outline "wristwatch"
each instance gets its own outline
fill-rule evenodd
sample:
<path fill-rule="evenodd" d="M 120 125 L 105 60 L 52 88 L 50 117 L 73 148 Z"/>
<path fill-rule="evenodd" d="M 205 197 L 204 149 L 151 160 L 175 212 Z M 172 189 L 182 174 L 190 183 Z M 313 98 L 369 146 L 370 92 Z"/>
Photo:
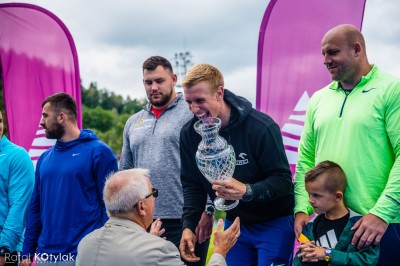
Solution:
<path fill-rule="evenodd" d="M 5 257 L 5 255 L 10 253 L 10 250 L 6 247 L 5 246 L 1 246 L 0 249 L 0 256 Z"/>
<path fill-rule="evenodd" d="M 206 214 L 211 216 L 214 215 L 215 209 L 214 205 L 210 204 L 207 204 L 205 208 L 205 210 Z"/>
<path fill-rule="evenodd" d="M 250 184 L 245 184 L 246 188 L 246 191 L 242 198 L 242 201 L 247 202 L 251 201 L 253 197 L 253 192 Z"/>
<path fill-rule="evenodd" d="M 328 262 L 331 260 L 331 254 L 332 250 L 330 249 L 326 249 L 325 247 L 324 253 L 325 251 L 325 255 L 324 259 L 327 263 Z"/>

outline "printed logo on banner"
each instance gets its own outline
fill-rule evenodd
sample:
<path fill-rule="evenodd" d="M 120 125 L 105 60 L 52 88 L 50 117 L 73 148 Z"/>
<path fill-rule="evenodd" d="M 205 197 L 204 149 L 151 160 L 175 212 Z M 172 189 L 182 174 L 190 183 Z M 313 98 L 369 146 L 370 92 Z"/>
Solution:
<path fill-rule="evenodd" d="M 284 124 L 281 130 L 286 154 L 290 165 L 293 170 L 297 162 L 298 156 L 298 149 L 300 137 L 304 126 L 306 110 L 307 106 L 309 102 L 310 98 L 306 90 L 304 92 L 298 101 L 292 113 L 289 117 L 288 122 Z"/>
<path fill-rule="evenodd" d="M 29 155 L 31 159 L 34 166 L 34 169 L 36 169 L 37 160 L 38 160 L 42 153 L 43 153 L 51 147 L 56 143 L 56 139 L 50 139 L 46 138 L 45 133 L 45 129 L 43 129 L 43 127 L 39 125 L 35 138 L 34 138 L 30 149 L 29 150 Z"/>

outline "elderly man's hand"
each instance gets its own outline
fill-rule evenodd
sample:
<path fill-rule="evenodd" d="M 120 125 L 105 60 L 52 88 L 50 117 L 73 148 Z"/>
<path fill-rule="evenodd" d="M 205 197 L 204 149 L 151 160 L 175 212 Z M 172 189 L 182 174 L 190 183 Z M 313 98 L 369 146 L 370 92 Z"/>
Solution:
<path fill-rule="evenodd" d="M 218 219 L 218 224 L 216 230 L 214 234 L 214 253 L 218 253 L 226 257 L 226 255 L 229 251 L 235 244 L 240 235 L 240 220 L 238 216 L 234 221 L 233 223 L 227 230 L 223 231 L 223 223 L 222 219 Z"/>
<path fill-rule="evenodd" d="M 160 237 L 165 233 L 165 229 L 163 227 L 161 230 L 162 222 L 159 217 L 151 224 L 150 231 L 149 233 Z M 166 239 L 165 237 L 164 239 Z"/>

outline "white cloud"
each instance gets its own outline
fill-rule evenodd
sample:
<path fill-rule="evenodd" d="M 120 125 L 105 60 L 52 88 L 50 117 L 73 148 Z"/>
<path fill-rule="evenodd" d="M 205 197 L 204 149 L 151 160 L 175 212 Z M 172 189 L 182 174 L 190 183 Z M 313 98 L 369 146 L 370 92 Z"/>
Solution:
<path fill-rule="evenodd" d="M 252 103 L 253 107 L 255 107 L 256 91 L 256 70 L 257 72 L 256 66 L 248 66 L 250 67 L 245 67 L 224 75 L 225 87 L 230 90 L 236 94 L 246 98 Z"/>
<path fill-rule="evenodd" d="M 84 87 L 88 87 L 91 82 L 97 82 L 98 88 L 101 89 L 105 88 L 126 96 L 130 95 L 136 98 L 142 98 L 146 97 L 142 85 L 142 73 L 141 64 L 152 52 L 146 49 L 141 49 L 125 47 L 118 47 L 100 44 L 95 48 L 97 49 L 84 48 L 87 52 L 79 55 L 80 66 L 81 70 L 81 77 Z"/>
<path fill-rule="evenodd" d="M 256 91 L 256 75 L 258 36 L 261 22 L 269 1 L 255 0 L 238 1 L 224 0 L 171 0 L 167 1 L 151 0 L 116 0 L 112 1 L 96 0 L 74 0 L 60 1 L 38 0 L 27 0 L 22 2 L 33 3 L 51 11 L 65 23 L 73 36 L 79 56 L 81 78 L 85 87 L 92 81 L 96 81 L 99 88 L 105 88 L 125 96 L 129 95 L 133 98 L 144 98 L 145 94 L 142 85 L 142 63 L 147 57 L 157 54 L 172 59 L 176 52 L 189 51 L 193 54 L 193 63 L 209 63 L 219 67 L 225 76 L 226 86 L 236 93 L 247 98 L 254 104 Z M 400 74 L 400 60 L 396 60 L 400 39 L 400 21 L 397 14 L 400 9 L 400 1 L 367 0 L 366 5 L 363 30 L 366 40 L 370 62 L 375 63 L 382 69 L 396 75 Z"/>
<path fill-rule="evenodd" d="M 190 51 L 193 56 L 193 63 L 210 63 L 220 67 L 224 74 L 235 72 L 239 72 L 242 67 L 256 66 L 257 41 L 260 24 L 268 1 L 251 0 L 245 1 L 215 0 L 196 0 L 192 1 L 174 0 L 166 1 L 150 0 L 146 1 L 132 0 L 98 1 L 80 1 L 76 0 L 58 1 L 31 0 L 26 2 L 36 4 L 51 11 L 65 23 L 74 38 L 79 57 L 81 78 L 85 87 L 92 81 L 97 81 L 99 88 L 106 88 L 124 96 L 129 95 L 134 98 L 140 98 L 145 97 L 141 79 L 141 64 L 149 56 L 158 54 L 171 59 L 176 52 Z M 249 76 L 250 84 L 256 74 Z M 251 89 L 255 91 L 255 86 Z"/>
<path fill-rule="evenodd" d="M 390 1 L 368 0 L 366 4 L 362 31 L 366 41 L 367 52 L 370 63 L 376 64 L 381 69 L 393 74 L 393 75 L 400 76 L 400 61 L 398 59 L 400 40 L 400 23 L 398 10 L 400 9 L 400 1 Z"/>

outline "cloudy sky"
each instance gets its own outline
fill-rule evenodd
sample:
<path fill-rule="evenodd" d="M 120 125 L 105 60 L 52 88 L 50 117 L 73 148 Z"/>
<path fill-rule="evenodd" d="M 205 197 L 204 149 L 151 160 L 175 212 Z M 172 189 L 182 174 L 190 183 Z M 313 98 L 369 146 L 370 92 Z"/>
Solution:
<path fill-rule="evenodd" d="M 224 74 L 226 87 L 255 103 L 257 50 L 259 29 L 263 16 L 268 4 L 269 0 L 167 0 L 115 0 L 111 1 L 99 0 L 28 0 L 23 2 L 38 5 L 52 12 L 64 22 L 73 36 L 78 53 L 81 78 L 84 86 L 88 88 L 89 82 L 96 82 L 99 88 L 105 88 L 116 93 L 133 98 L 145 98 L 145 93 L 142 84 L 142 62 L 151 55 L 161 55 L 173 61 L 175 53 L 190 52 L 192 63 L 209 63 L 219 67 Z M 380 68 L 398 76 L 400 75 L 400 19 L 398 13 L 400 9 L 400 1 L 390 0 L 386 1 L 374 0 L 367 0 L 364 19 L 363 30 L 366 40 L 370 62 L 377 64 Z"/>

